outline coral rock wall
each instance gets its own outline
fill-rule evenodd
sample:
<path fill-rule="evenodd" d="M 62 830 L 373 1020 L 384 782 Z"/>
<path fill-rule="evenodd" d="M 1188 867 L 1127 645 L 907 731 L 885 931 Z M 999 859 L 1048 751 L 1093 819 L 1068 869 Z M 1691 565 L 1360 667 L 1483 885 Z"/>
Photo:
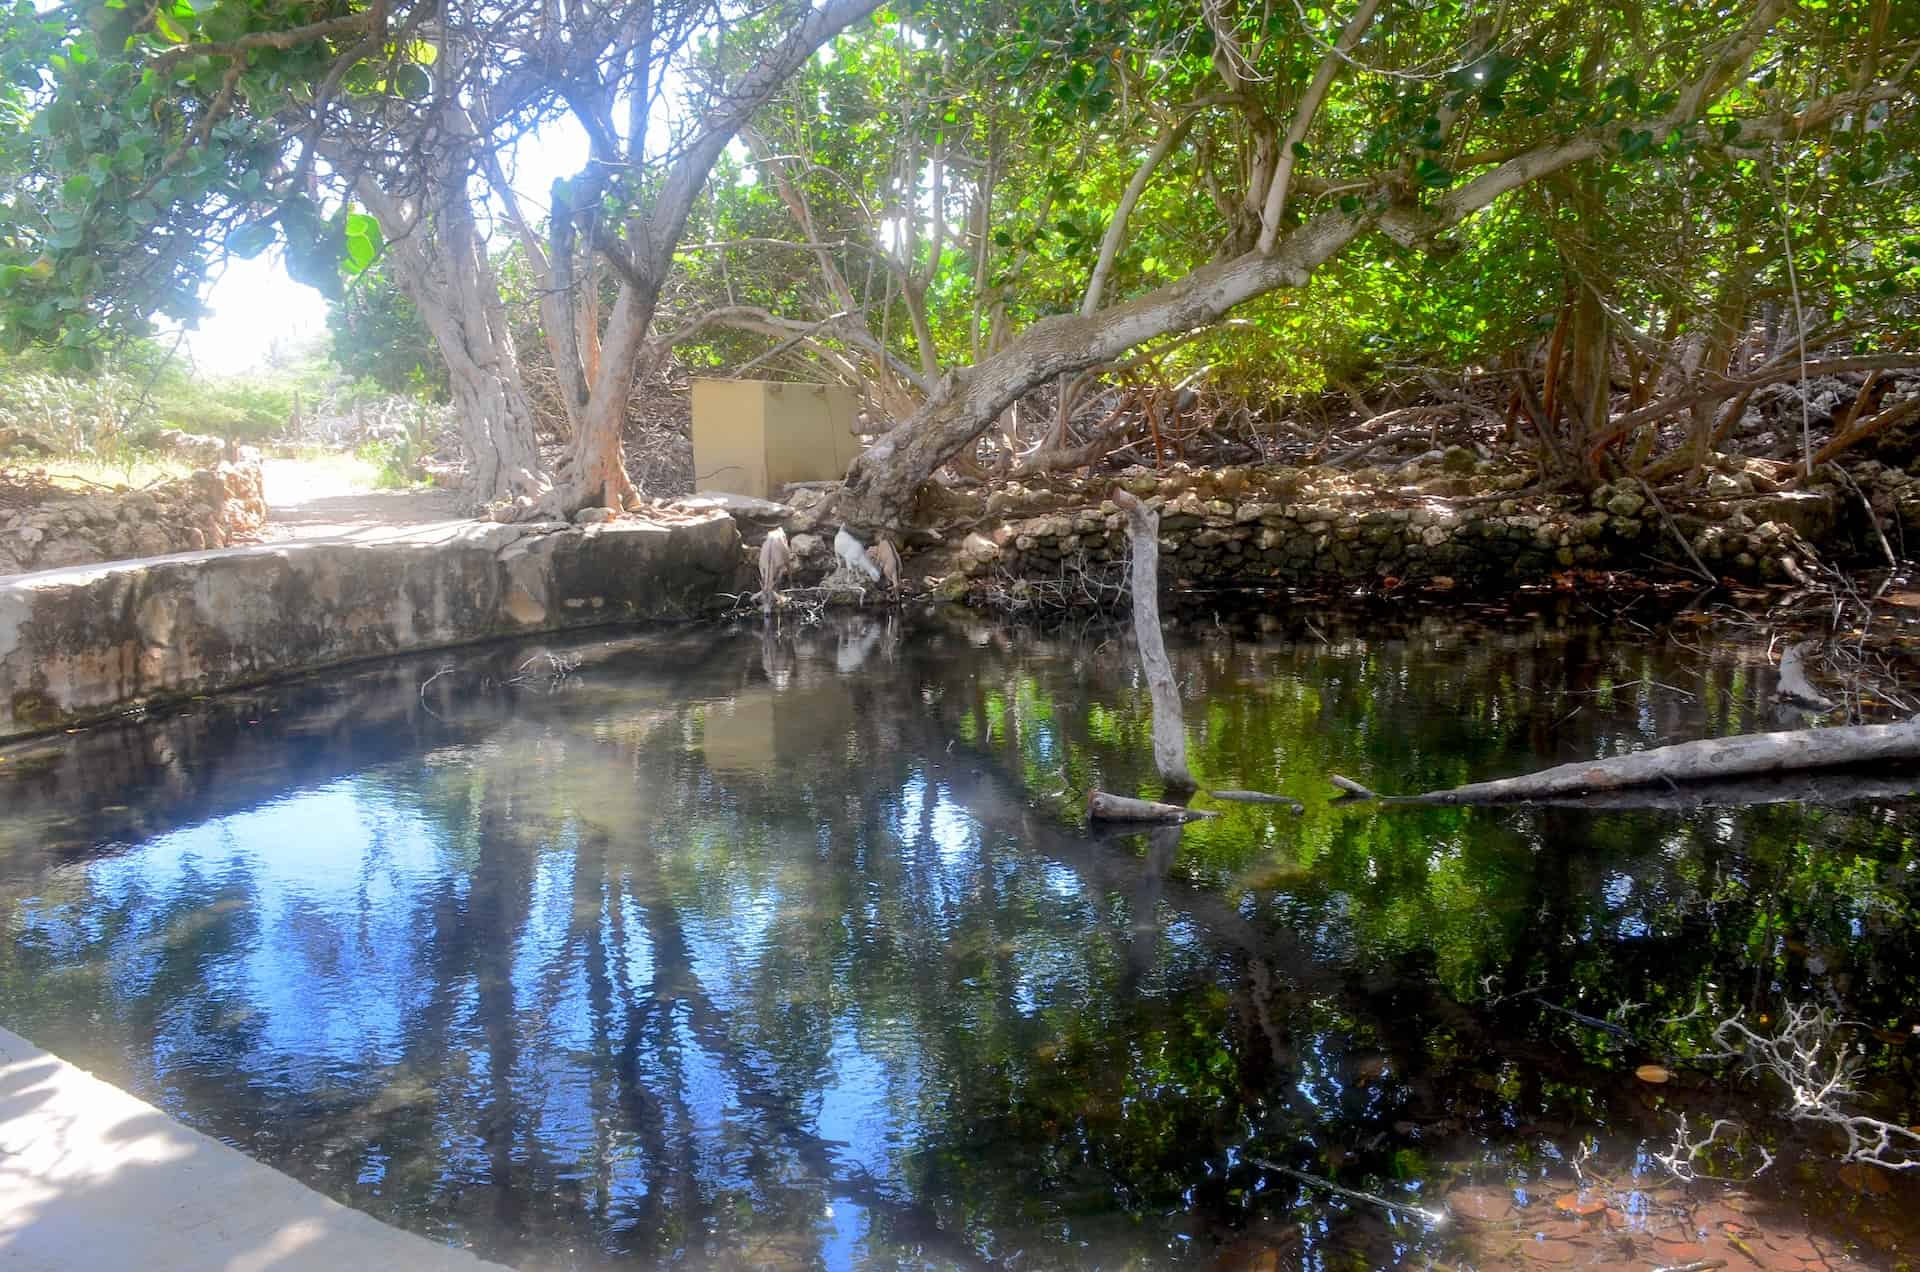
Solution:
<path fill-rule="evenodd" d="M 0 507 L 0 576 L 112 561 L 231 546 L 257 541 L 267 516 L 261 467 L 257 455 L 244 455 L 238 462 L 225 463 L 143 490 L 123 490 L 77 493 L 59 489 L 27 507 Z"/>

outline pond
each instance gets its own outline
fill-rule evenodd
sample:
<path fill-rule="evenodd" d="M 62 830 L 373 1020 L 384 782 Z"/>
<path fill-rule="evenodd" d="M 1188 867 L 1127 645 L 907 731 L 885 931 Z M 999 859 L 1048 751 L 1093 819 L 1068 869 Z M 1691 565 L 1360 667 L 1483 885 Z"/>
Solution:
<path fill-rule="evenodd" d="M 1329 772 L 1405 792 L 1770 723 L 1765 659 L 1545 601 L 1537 612 L 1399 610 L 1195 621 L 1172 634 L 1196 769 L 1205 785 L 1287 792 L 1306 810 L 1227 804 L 1218 820 L 1138 836 L 1091 834 L 1070 817 L 1090 788 L 1153 795 L 1146 694 L 1123 632 L 1038 633 L 964 619 L 861 616 L 812 632 L 687 629 L 468 651 L 332 674 L 0 754 L 0 1023 L 320 1190 L 392 1223 L 530 1269 L 685 1264 L 769 1267 L 1640 1267 L 1730 1256 L 1768 1267 L 1877 1267 L 1916 1247 L 1914 1180 L 1832 1163 L 1828 1144 L 1777 1119 L 1779 1092 L 1684 1062 L 1719 1016 L 1825 1006 L 1856 1022 L 1863 1112 L 1920 1123 L 1919 800 L 1627 810 L 1398 808 L 1333 803 Z M 1751 1183 L 1674 1185 L 1657 1165 L 1682 1117 L 1740 1119 L 1739 1153 L 1699 1163 L 1746 1176 L 1764 1147 L 1779 1160 Z M 1443 1225 L 1320 1186 L 1315 1180 L 1450 1216 Z"/>

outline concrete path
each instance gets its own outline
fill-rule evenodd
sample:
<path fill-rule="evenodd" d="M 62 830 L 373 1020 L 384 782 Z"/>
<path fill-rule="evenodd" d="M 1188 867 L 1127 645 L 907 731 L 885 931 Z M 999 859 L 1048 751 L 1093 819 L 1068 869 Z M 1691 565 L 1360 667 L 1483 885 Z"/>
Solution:
<path fill-rule="evenodd" d="M 154 1108 L 0 1028 L 0 1270 L 7 1272 L 94 1272 L 101 1269 L 138 1269 L 142 1272 L 367 1272 L 401 1268 L 413 1272 L 506 1272 L 501 1267 L 393 1228 L 323 1197 L 290 1178 L 181 1124 Z"/>

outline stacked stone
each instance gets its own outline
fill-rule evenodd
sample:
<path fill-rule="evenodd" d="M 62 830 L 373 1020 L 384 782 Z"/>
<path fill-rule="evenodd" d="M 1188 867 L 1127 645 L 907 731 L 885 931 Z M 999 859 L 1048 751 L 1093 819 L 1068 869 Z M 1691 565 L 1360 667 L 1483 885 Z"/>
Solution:
<path fill-rule="evenodd" d="M 226 546 L 256 540 L 268 516 L 258 455 L 244 455 L 238 463 L 224 463 L 145 490 L 120 490 L 81 494 L 63 492 L 35 505 L 0 514 L 0 576 Z"/>
<path fill-rule="evenodd" d="M 1124 477 L 1121 484 L 1160 512 L 1163 572 L 1185 585 L 1234 587 L 1417 582 L 1447 578 L 1467 582 L 1518 583 L 1545 578 L 1557 569 L 1601 566 L 1628 544 L 1641 544 L 1651 533 L 1639 497 L 1590 510 L 1569 499 L 1497 500 L 1457 508 L 1434 496 L 1443 492 L 1424 487 L 1380 488 L 1342 474 L 1294 470 L 1230 470 L 1187 478 Z M 1075 560 L 1093 566 L 1125 558 L 1124 516 L 1109 500 L 1093 506 L 1012 520 L 968 539 L 962 555 L 962 572 L 971 578 L 999 575 L 1050 577 Z"/>
<path fill-rule="evenodd" d="M 1831 486 L 1790 490 L 1791 465 L 1765 460 L 1725 460 L 1707 473 L 1701 498 L 1672 507 L 1672 527 L 1632 479 L 1602 486 L 1587 494 L 1519 495 L 1530 474 L 1494 471 L 1459 449 L 1389 473 L 1324 469 L 1127 470 L 1116 479 L 1067 477 L 1011 483 L 983 492 L 930 484 L 922 495 L 921 517 L 948 530 L 970 526 L 941 592 L 953 598 L 1006 596 L 1022 585 L 1091 580 L 1103 587 L 1118 581 L 1128 551 L 1124 516 L 1106 496 L 1117 483 L 1161 513 L 1162 577 L 1178 587 L 1376 587 L 1448 581 L 1493 592 L 1543 582 L 1565 570 L 1645 571 L 1654 560 L 1693 570 L 1674 533 L 1677 528 L 1714 573 L 1745 582 L 1793 582 L 1795 568 L 1817 560 L 1810 543 L 1842 557 L 1861 548 L 1861 534 L 1839 515 L 1859 500 Z M 785 516 L 797 576 L 816 579 L 832 570 L 830 505 L 819 491 L 797 493 Z M 1920 482 L 1889 468 L 1872 486 L 1873 505 L 1885 523 L 1920 531 Z M 951 541 L 918 529 L 904 538 L 912 549 L 940 548 Z"/>

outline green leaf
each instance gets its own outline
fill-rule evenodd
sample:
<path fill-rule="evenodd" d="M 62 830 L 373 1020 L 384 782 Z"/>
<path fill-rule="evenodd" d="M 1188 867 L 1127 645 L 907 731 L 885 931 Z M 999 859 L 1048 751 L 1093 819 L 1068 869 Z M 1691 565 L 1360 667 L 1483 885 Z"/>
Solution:
<path fill-rule="evenodd" d="M 373 264 L 378 254 L 378 248 L 374 241 L 365 236 L 349 232 L 345 238 L 345 249 L 343 261 L 348 276 L 357 276 Z"/>
<path fill-rule="evenodd" d="M 1624 102 L 1631 108 L 1637 107 L 1640 95 L 1640 87 L 1636 79 L 1630 74 L 1622 74 L 1607 84 L 1602 93 L 1604 97 L 1615 98 Z"/>
<path fill-rule="evenodd" d="M 395 90 L 403 97 L 413 101 L 426 97 L 430 93 L 432 85 L 431 79 L 427 72 L 418 65 L 407 64 L 400 67 L 395 73 L 393 82 Z"/>
<path fill-rule="evenodd" d="M 1453 175 L 1450 170 L 1429 158 L 1422 158 L 1416 167 L 1415 174 L 1421 185 L 1428 188 L 1441 189 L 1448 187 L 1453 182 Z"/>
<path fill-rule="evenodd" d="M 1621 152 L 1624 158 L 1635 159 L 1644 157 L 1652 147 L 1654 136 L 1650 130 L 1623 129 L 1620 134 L 1619 143 Z"/>
<path fill-rule="evenodd" d="M 247 259 L 255 258 L 275 241 L 275 230 L 272 222 L 256 221 L 241 225 L 227 236 L 226 247 L 231 254 Z"/>

